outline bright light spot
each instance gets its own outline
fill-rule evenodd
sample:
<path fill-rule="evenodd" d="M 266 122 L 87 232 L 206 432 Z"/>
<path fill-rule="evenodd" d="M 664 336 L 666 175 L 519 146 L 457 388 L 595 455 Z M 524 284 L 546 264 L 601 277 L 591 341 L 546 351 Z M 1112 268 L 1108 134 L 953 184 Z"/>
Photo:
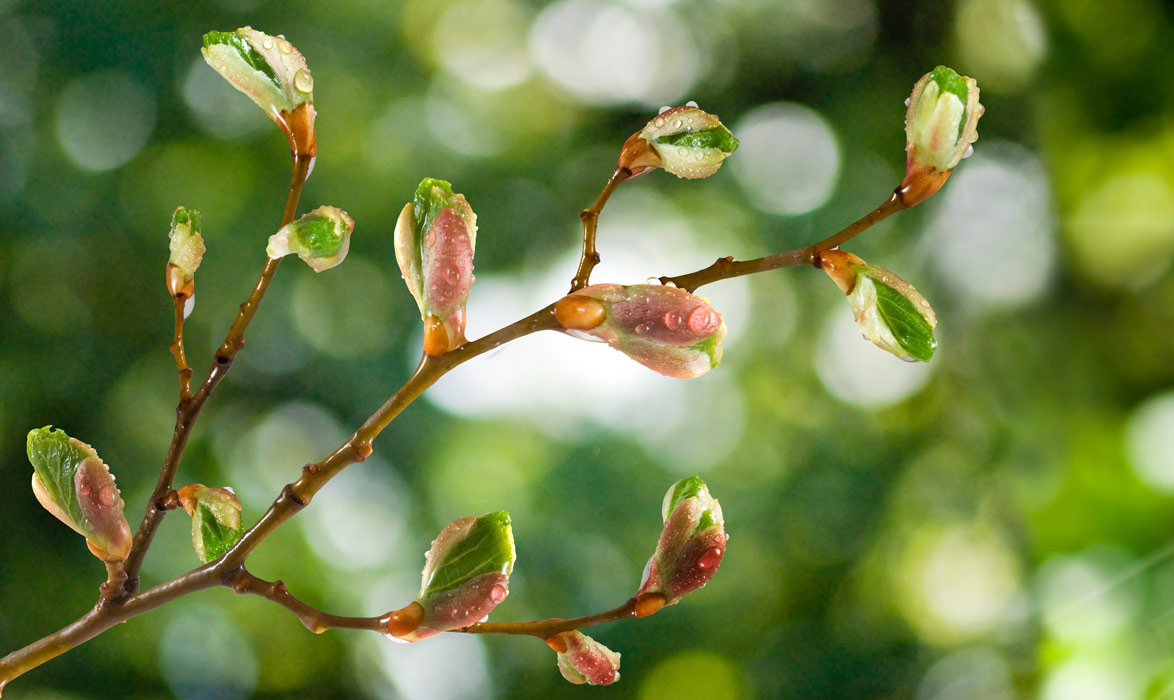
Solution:
<path fill-rule="evenodd" d="M 138 80 L 123 72 L 110 70 L 96 72 L 73 79 L 64 89 L 56 112 L 56 134 L 67 156 L 82 170 L 106 171 L 123 165 L 136 156 L 145 145 L 153 129 L 155 117 L 155 100 L 151 91 Z"/>
<path fill-rule="evenodd" d="M 163 633 L 159 649 L 162 674 L 172 692 L 182 700 L 242 700 L 253 695 L 257 679 L 257 664 L 254 652 L 246 637 L 233 621 L 212 604 L 193 605 L 170 621 Z"/>
<path fill-rule="evenodd" d="M 426 125 L 437 142 L 456 153 L 471 157 L 488 157 L 498 154 L 503 148 L 502 138 L 490 120 L 483 118 L 479 105 L 458 103 L 461 96 L 448 94 L 449 86 L 442 81 L 434 82 L 425 100 Z"/>
<path fill-rule="evenodd" d="M 787 58 L 814 71 L 840 71 L 858 64 L 871 53 L 877 33 L 877 10 L 873 0 L 789 0 L 785 2 L 760 3 L 759 8 L 770 8 L 754 18 L 757 31 L 773 38 L 772 49 Z"/>
<path fill-rule="evenodd" d="M 464 416 L 522 415 L 556 438 L 584 439 L 590 436 L 582 420 L 649 440 L 646 445 L 654 455 L 664 451 L 666 440 L 681 439 L 670 451 L 684 453 L 687 440 L 721 441 L 722 445 L 707 445 L 696 458 L 713 459 L 737 439 L 737 435 L 703 432 L 685 439 L 679 435 L 684 425 L 694 426 L 704 419 L 687 416 L 683 406 L 695 406 L 705 397 L 715 398 L 718 407 L 741 403 L 725 390 L 705 387 L 706 380 L 729 384 L 721 366 L 702 378 L 684 381 L 661 376 L 602 344 L 588 342 L 550 331 L 523 338 L 460 367 L 441 379 L 425 396 L 446 411 Z M 651 195 L 617 197 L 600 227 L 603 261 L 592 278 L 629 284 L 645 282 L 651 272 L 694 270 L 722 254 L 723 239 L 694 242 L 690 223 Z M 468 304 L 469 338 L 475 338 L 530 314 L 546 302 L 564 295 L 579 255 L 568 251 L 567 257 L 550 265 L 542 275 L 525 272 L 505 279 L 487 275 L 479 276 Z M 704 288 L 703 293 L 723 316 L 729 331 L 723 345 L 727 359 L 736 351 L 738 339 L 750 321 L 748 290 L 745 280 L 737 279 Z M 714 416 L 710 429 L 740 431 L 741 417 L 737 412 L 725 417 Z M 622 246 L 606 246 L 605 240 L 621 242 Z"/>
<path fill-rule="evenodd" d="M 949 632 L 967 635 L 985 632 L 1002 622 L 1018 591 L 1018 579 L 1014 559 L 1005 546 L 994 537 L 970 531 L 954 530 L 942 533 L 925 560 L 920 575 L 920 590 L 926 610 Z"/>
<path fill-rule="evenodd" d="M 833 194 L 840 168 L 840 154 L 836 136 L 824 118 L 812 108 L 792 103 L 774 103 L 753 109 L 731 129 L 741 143 L 737 156 L 729 165 L 746 194 L 755 205 L 766 212 L 788 215 L 804 214 L 821 206 Z"/>
<path fill-rule="evenodd" d="M 205 62 L 201 57 L 192 61 L 182 87 L 183 98 L 196 121 L 203 130 L 212 135 L 224 139 L 244 139 L 259 132 L 272 122 L 252 101 L 246 98 Z"/>
<path fill-rule="evenodd" d="M 957 651 L 940 659 L 929 669 L 918 688 L 916 700 L 1014 700 L 1015 694 L 1009 666 L 1004 658 L 991 648 L 976 647 Z"/>
<path fill-rule="evenodd" d="M 529 25 L 529 19 L 517 3 L 507 0 L 464 0 L 448 7 L 437 22 L 432 41 L 434 58 L 452 75 L 466 82 L 485 89 L 496 90 L 518 85 L 529 76 L 531 68 L 525 48 L 525 30 Z"/>
<path fill-rule="evenodd" d="M 1028 150 L 1006 142 L 985 144 L 953 174 L 927 228 L 934 253 L 931 257 L 943 281 L 966 304 L 974 306 L 1007 306 L 1026 303 L 1040 296 L 1046 289 L 1056 267 L 1056 246 L 1047 175 L 1038 160 Z"/>
<path fill-rule="evenodd" d="M 1105 661 L 1076 658 L 1068 662 L 1048 675 L 1044 682 L 1039 696 L 1040 700 L 1133 700 L 1143 696 L 1138 670 Z"/>
<path fill-rule="evenodd" d="M 918 392 L 928 381 L 933 370 L 933 363 L 905 362 L 881 349 L 863 337 L 845 300 L 840 307 L 834 308 L 829 317 L 819 344 L 820 349 L 816 358 L 816 370 L 826 389 L 839 400 L 873 409 L 879 409 L 901 401 Z"/>
<path fill-rule="evenodd" d="M 677 102 L 697 79 L 701 67 L 696 39 L 672 12 L 651 7 L 625 7 L 603 0 L 562 0 L 545 9 L 533 24 L 530 36 L 531 61 L 560 86 L 581 101 L 596 104 L 620 104 L 636 102 L 652 106 Z"/>
<path fill-rule="evenodd" d="M 266 507 L 284 485 L 299 476 L 302 465 L 325 456 L 345 438 L 345 433 L 335 419 L 316 404 L 295 401 L 279 405 L 242 434 L 237 430 L 225 430 L 225 425 L 218 425 L 214 446 L 220 462 L 229 470 L 230 482 L 246 506 Z M 240 417 L 226 414 L 224 419 L 234 426 L 240 423 Z"/>
<path fill-rule="evenodd" d="M 391 326 L 394 307 L 387 300 L 395 297 L 386 273 L 358 254 L 351 254 L 337 273 L 327 272 L 320 274 L 301 269 L 293 293 L 293 301 L 289 308 L 293 323 L 299 335 L 313 348 L 332 357 L 349 358 L 372 356 L 384 350 L 390 345 L 392 338 L 387 329 Z"/>
<path fill-rule="evenodd" d="M 354 648 L 357 681 L 372 697 L 433 698 L 451 700 L 481 700 L 494 695 L 488 670 L 486 653 L 479 635 L 445 634 L 414 644 L 403 644 L 365 633 Z"/>
<path fill-rule="evenodd" d="M 1148 399 L 1136 409 L 1130 418 L 1127 427 L 1126 444 L 1132 467 L 1140 479 L 1153 488 L 1168 493 L 1174 492 L 1174 391 L 1169 391 Z"/>
<path fill-rule="evenodd" d="M 671 697 L 675 700 L 736 700 L 746 697 L 738 663 L 728 657 L 712 652 L 698 650 L 675 653 L 657 664 L 640 682 L 639 700 L 658 700 Z"/>
<path fill-rule="evenodd" d="M 1139 288 L 1151 283 L 1168 268 L 1174 251 L 1174 183 L 1158 169 L 1156 162 L 1154 169 L 1118 171 L 1098 187 L 1084 196 L 1066 227 L 1080 267 L 1095 279 L 1111 284 Z"/>
<path fill-rule="evenodd" d="M 958 7 L 955 23 L 955 32 L 961 57 L 960 64 L 967 66 L 968 75 L 979 76 L 980 89 L 1007 90 L 1020 87 L 1032 74 L 1046 52 L 1047 42 L 1042 18 L 1029 0 L 963 0 Z"/>
<path fill-rule="evenodd" d="M 333 567 L 348 569 L 364 569 L 388 564 L 402 555 L 403 514 L 409 511 L 407 490 L 384 461 L 372 455 L 360 465 L 354 465 L 333 479 L 329 487 L 314 497 L 314 507 L 305 512 L 301 521 L 304 533 L 312 549 Z"/>
<path fill-rule="evenodd" d="M 1073 556 L 1053 557 L 1039 569 L 1038 584 L 1042 617 L 1049 634 L 1061 640 L 1100 644 L 1129 629 L 1130 623 L 1136 614 L 1139 603 L 1135 582 L 1127 578 L 1121 581 L 1119 572 L 1129 570 L 1134 561 L 1125 553 L 1113 550 L 1100 550 Z"/>

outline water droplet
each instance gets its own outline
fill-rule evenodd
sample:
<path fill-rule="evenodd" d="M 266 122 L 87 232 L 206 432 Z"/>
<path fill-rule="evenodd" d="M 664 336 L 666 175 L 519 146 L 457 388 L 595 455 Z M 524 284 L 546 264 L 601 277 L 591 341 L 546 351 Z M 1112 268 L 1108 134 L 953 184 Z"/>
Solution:
<path fill-rule="evenodd" d="M 904 101 L 904 105 L 907 107 L 909 106 L 911 97 L 906 97 Z"/>
<path fill-rule="evenodd" d="M 697 108 L 700 107 L 696 101 L 691 100 L 685 103 L 687 107 Z"/>
<path fill-rule="evenodd" d="M 672 108 L 666 105 L 659 108 L 658 113 L 659 114 L 663 114 L 664 112 L 668 111 Z"/>
<path fill-rule="evenodd" d="M 654 126 L 660 128 L 658 127 L 663 127 L 665 121 L 662 117 L 657 117 L 653 122 Z"/>
<path fill-rule="evenodd" d="M 301 92 L 306 93 L 312 92 L 314 85 L 313 79 L 308 70 L 304 69 L 298 69 L 294 75 L 293 84 L 296 89 Z"/>
<path fill-rule="evenodd" d="M 113 488 L 109 487 L 103 487 L 100 491 L 98 497 L 100 504 L 106 507 L 110 507 L 114 505 L 116 501 L 116 495 Z"/>
<path fill-rule="evenodd" d="M 972 144 L 968 146 L 966 151 L 962 157 L 963 159 L 968 158 L 973 155 L 974 151 L 973 145 Z"/>
<path fill-rule="evenodd" d="M 711 311 L 705 305 L 699 305 L 692 310 L 689 314 L 687 324 L 689 329 L 694 332 L 700 333 L 711 329 L 713 320 Z"/>
<path fill-rule="evenodd" d="M 693 159 L 699 162 L 705 159 L 706 155 L 703 151 L 699 150 L 693 154 Z"/>
<path fill-rule="evenodd" d="M 680 129 L 683 125 L 683 121 L 680 119 L 675 119 L 672 125 L 674 129 Z"/>
<path fill-rule="evenodd" d="M 286 54 L 291 54 L 293 49 L 292 45 L 287 40 L 281 39 L 278 44 L 278 47 L 281 53 Z"/>
<path fill-rule="evenodd" d="M 90 487 L 86 484 L 81 484 L 77 489 L 77 494 L 81 497 L 85 497 L 89 495 L 91 491 Z"/>
<path fill-rule="evenodd" d="M 263 49 L 270 50 L 274 48 L 274 41 L 270 38 L 265 38 L 262 43 Z"/>
<path fill-rule="evenodd" d="M 648 332 L 651 328 L 650 324 L 645 323 L 641 323 L 636 325 L 634 329 L 635 333 L 639 334 L 643 334 Z"/>
<path fill-rule="evenodd" d="M 689 117 L 686 121 L 687 124 L 692 124 L 696 121 L 694 117 Z"/>
<path fill-rule="evenodd" d="M 663 321 L 666 327 L 671 330 L 675 330 L 679 328 L 682 320 L 679 314 L 669 312 L 664 315 Z"/>
<path fill-rule="evenodd" d="M 490 598 L 496 603 L 500 603 L 506 598 L 508 591 L 505 586 L 499 584 L 493 586 L 490 591 Z"/>

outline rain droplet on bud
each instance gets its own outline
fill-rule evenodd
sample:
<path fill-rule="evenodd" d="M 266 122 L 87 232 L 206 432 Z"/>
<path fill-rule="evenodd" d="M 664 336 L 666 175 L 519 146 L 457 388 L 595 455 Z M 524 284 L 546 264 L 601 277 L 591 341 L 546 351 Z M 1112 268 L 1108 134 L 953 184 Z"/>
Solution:
<path fill-rule="evenodd" d="M 698 102 L 691 100 L 686 103 L 687 108 L 688 107 L 699 108 Z"/>
<path fill-rule="evenodd" d="M 309 93 L 313 91 L 314 83 L 312 76 L 306 69 L 298 69 L 294 75 L 293 84 L 296 89 L 304 93 Z"/>

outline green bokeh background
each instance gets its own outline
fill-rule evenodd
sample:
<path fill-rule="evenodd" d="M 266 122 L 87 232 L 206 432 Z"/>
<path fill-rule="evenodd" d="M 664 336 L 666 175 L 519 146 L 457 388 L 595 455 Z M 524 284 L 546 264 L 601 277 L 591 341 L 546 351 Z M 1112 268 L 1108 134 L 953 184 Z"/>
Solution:
<path fill-rule="evenodd" d="M 26 430 L 51 423 L 94 445 L 114 469 L 136 525 L 170 440 L 176 389 L 163 270 L 169 214 L 179 204 L 202 210 L 207 250 L 187 340 L 198 379 L 260 268 L 266 237 L 277 227 L 289 175 L 284 139 L 245 97 L 233 94 L 198 58 L 202 33 L 245 25 L 285 35 L 306 55 L 314 74 L 320 156 L 302 203 L 342 206 L 357 222 L 349 260 L 320 276 L 294 260 L 282 266 L 234 370 L 205 409 L 177 481 L 234 486 L 254 518 L 303 464 L 324 456 L 408 376 L 421 343 L 416 312 L 395 267 L 390 238 L 396 216 L 423 176 L 446 178 L 473 203 L 481 224 L 470 327 L 479 334 L 550 302 L 572 274 L 580 210 L 595 199 L 624 140 L 664 104 L 696 99 L 743 138 L 743 147 L 713 179 L 692 183 L 657 173 L 624 185 L 600 220 L 601 282 L 687 272 L 724 255 L 751 257 L 804 245 L 835 231 L 883 201 L 902 173 L 902 101 L 919 75 L 942 62 L 978 79 L 986 108 L 975 153 L 934 199 L 875 228 L 847 248 L 913 282 L 937 309 L 940 349 L 928 369 L 906 366 L 857 338 L 841 293 L 817 270 L 784 270 L 711 290 L 732 329 L 722 367 L 688 383 L 614 370 L 612 350 L 572 343 L 512 345 L 444 380 L 441 399 L 419 401 L 386 431 L 370 461 L 351 470 L 257 553 L 249 568 L 333 613 L 374 616 L 411 599 L 427 544 L 447 521 L 500 509 L 512 512 L 519 559 L 510 593 L 494 620 L 573 616 L 617 605 L 629 596 L 657 539 L 661 494 L 679 476 L 700 472 L 722 503 L 732 540 L 720 573 L 706 589 L 649 619 L 590 630 L 624 658 L 618 686 L 578 689 L 559 678 L 552 653 L 536 640 L 448 636 L 407 647 L 350 631 L 313 635 L 275 605 L 220 590 L 198 594 L 117 628 L 14 682 L 4 698 L 495 697 L 1062 699 L 1169 698 L 1174 692 L 1174 190 L 1174 12 L 1159 0 L 967 0 L 911 5 L 870 0 L 628 0 L 277 3 L 271 1 L 0 3 L 0 567 L 0 653 L 20 647 L 73 620 L 91 606 L 102 571 L 80 540 L 33 501 L 23 443 Z M 150 586 L 196 565 L 183 515 L 166 519 L 143 574 Z"/>

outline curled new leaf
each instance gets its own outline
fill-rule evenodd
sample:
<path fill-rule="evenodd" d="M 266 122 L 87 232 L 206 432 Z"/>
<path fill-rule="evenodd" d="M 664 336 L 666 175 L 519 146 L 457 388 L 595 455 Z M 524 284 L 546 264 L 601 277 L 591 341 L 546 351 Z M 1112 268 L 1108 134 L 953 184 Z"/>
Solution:
<path fill-rule="evenodd" d="M 665 109 L 625 143 L 619 159 L 619 167 L 628 169 L 635 177 L 658 167 L 682 178 L 692 179 L 709 177 L 719 169 L 723 161 L 737 149 L 739 142 L 715 115 L 704 112 L 693 103 L 687 105 Z"/>
<path fill-rule="evenodd" d="M 394 236 L 396 259 L 409 290 L 415 299 L 425 324 L 425 353 L 436 355 L 460 346 L 465 342 L 466 303 L 473 279 L 473 264 L 477 230 L 476 215 L 462 194 L 453 194 L 451 183 L 426 177 L 418 187 L 413 201 L 404 206 L 397 222 Z"/>
<path fill-rule="evenodd" d="M 173 297 L 180 299 L 190 299 L 194 297 L 194 274 L 200 265 L 206 249 L 200 232 L 201 216 L 199 211 L 185 208 L 181 206 L 174 211 L 169 234 L 169 245 L 170 255 L 167 267 L 167 280 L 168 288 Z"/>
<path fill-rule="evenodd" d="M 906 128 L 907 172 L 899 190 L 911 207 L 938 191 L 956 165 L 971 152 L 973 143 L 978 139 L 977 122 L 984 112 L 984 108 L 979 102 L 979 90 L 973 78 L 961 76 L 948 67 L 940 65 L 917 82 L 907 103 Z"/>
<path fill-rule="evenodd" d="M 501 511 L 482 516 L 461 518 L 445 527 L 432 543 L 423 569 L 421 590 L 415 601 L 406 608 L 389 614 L 388 630 L 391 635 L 405 641 L 416 641 L 445 631 L 467 627 L 486 617 L 508 594 L 509 576 L 516 558 L 509 513 Z"/>
<path fill-rule="evenodd" d="M 636 595 L 636 615 L 641 616 L 653 613 L 661 607 L 674 604 L 683 596 L 702 587 L 712 578 L 723 558 L 727 539 L 720 503 L 711 496 L 705 483 L 696 475 L 679 481 L 668 490 L 662 505 L 662 515 L 665 524 L 655 552 L 647 564 L 641 585 Z"/>
<path fill-rule="evenodd" d="M 821 253 L 821 266 L 845 293 L 855 318 L 864 336 L 879 347 L 904 360 L 929 362 L 937 347 L 933 331 L 937 323 L 935 314 L 926 300 L 914 287 L 887 270 L 867 263 L 853 254 L 836 250 Z"/>
<path fill-rule="evenodd" d="M 345 211 L 331 206 L 321 206 L 282 228 L 269 238 L 266 253 L 271 258 L 278 258 L 292 253 L 296 254 L 314 270 L 320 272 L 341 264 L 348 253 L 350 237 L 354 228 L 354 222 Z"/>
<path fill-rule="evenodd" d="M 620 654 L 612 651 L 607 647 L 577 630 L 571 630 L 554 636 L 545 641 L 556 651 L 558 668 L 565 679 L 574 684 L 609 685 L 619 680 Z"/>
<path fill-rule="evenodd" d="M 29 432 L 27 439 L 27 453 L 34 470 L 32 486 L 36 498 L 53 515 L 86 538 L 90 551 L 104 561 L 115 562 L 126 559 L 132 545 L 132 534 L 123 512 L 124 503 L 110 470 L 91 446 L 69 436 L 63 431 L 46 426 Z"/>
<path fill-rule="evenodd" d="M 186 513 L 192 517 L 192 540 L 197 556 L 205 563 L 217 559 L 230 549 L 241 537 L 243 530 L 241 519 L 242 505 L 239 499 L 230 488 L 210 488 L 200 484 L 190 484 L 177 491 L 179 502 Z"/>
<path fill-rule="evenodd" d="M 212 31 L 204 35 L 202 52 L 204 59 L 230 83 L 260 106 L 283 130 L 290 142 L 291 150 L 295 154 L 312 156 L 316 155 L 316 138 L 314 128 L 313 88 L 314 82 L 304 57 L 282 36 L 271 36 L 247 26 L 231 32 Z"/>
<path fill-rule="evenodd" d="M 727 331 L 721 316 L 702 298 L 675 287 L 645 284 L 625 286 L 616 284 L 596 284 L 579 290 L 555 303 L 555 318 L 567 333 L 600 340 L 649 368 L 670 377 L 691 378 L 705 373 L 720 363 L 722 356 L 721 343 Z"/>

